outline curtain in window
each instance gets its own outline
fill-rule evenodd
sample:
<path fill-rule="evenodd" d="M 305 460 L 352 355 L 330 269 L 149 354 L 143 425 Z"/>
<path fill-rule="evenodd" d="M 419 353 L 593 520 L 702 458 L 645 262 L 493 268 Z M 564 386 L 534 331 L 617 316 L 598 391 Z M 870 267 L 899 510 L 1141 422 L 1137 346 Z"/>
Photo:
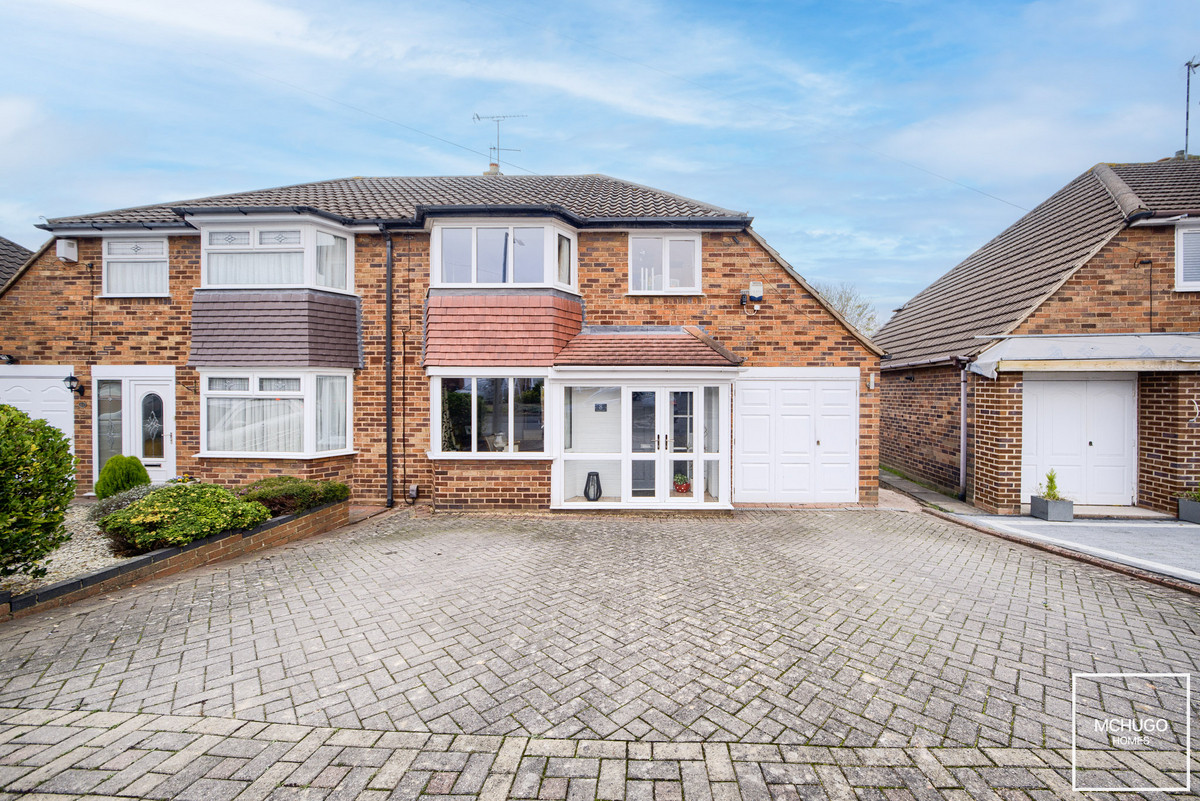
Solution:
<path fill-rule="evenodd" d="M 106 294 L 115 295 L 148 294 L 158 294 L 165 295 L 169 293 L 168 278 L 168 266 L 166 261 L 131 261 L 105 261 L 104 268 L 107 287 Z"/>
<path fill-rule="evenodd" d="M 207 439 L 209 451 L 220 452 L 277 453 L 303 451 L 303 401 L 299 399 L 207 398 Z"/>
<path fill-rule="evenodd" d="M 347 240 L 343 237 L 335 236 L 318 231 L 316 235 L 316 285 L 340 289 L 345 289 L 347 284 Z"/>
<path fill-rule="evenodd" d="M 220 253 L 209 252 L 207 283 L 215 285 L 256 284 L 269 285 L 295 285 L 304 283 L 303 252 Z"/>
<path fill-rule="evenodd" d="M 347 395 L 346 378 L 342 376 L 316 376 L 316 451 L 323 451 L 343 449 L 347 446 Z"/>

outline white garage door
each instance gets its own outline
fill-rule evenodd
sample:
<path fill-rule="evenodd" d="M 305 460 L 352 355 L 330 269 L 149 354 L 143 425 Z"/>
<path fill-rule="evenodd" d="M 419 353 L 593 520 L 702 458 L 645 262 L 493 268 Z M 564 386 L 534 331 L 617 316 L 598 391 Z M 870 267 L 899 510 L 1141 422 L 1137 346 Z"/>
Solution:
<path fill-rule="evenodd" d="M 858 498 L 857 427 L 858 414 L 857 369 L 830 371 L 790 371 L 787 376 L 771 373 L 759 378 L 750 370 L 734 384 L 734 501 L 745 503 L 825 503 L 856 502 Z"/>
<path fill-rule="evenodd" d="M 64 432 L 71 441 L 73 450 L 74 419 L 73 396 L 62 380 L 74 372 L 69 366 L 43 365 L 0 365 L 0 403 L 13 406 L 35 418 L 44 419 Z"/>
<path fill-rule="evenodd" d="M 1056 472 L 1060 493 L 1078 504 L 1131 506 L 1134 502 L 1136 470 L 1136 377 L 1131 375 L 1114 378 L 1083 374 L 1076 378 L 1058 377 L 1047 379 L 1026 373 L 1023 392 L 1022 502 L 1026 502 L 1051 469 Z"/>

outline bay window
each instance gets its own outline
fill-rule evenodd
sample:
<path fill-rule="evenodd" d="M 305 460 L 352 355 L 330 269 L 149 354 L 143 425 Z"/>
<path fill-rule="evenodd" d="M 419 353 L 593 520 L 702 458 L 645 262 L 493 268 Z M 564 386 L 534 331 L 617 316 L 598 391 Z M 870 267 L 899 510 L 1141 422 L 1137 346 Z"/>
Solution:
<path fill-rule="evenodd" d="M 242 456 L 302 458 L 347 452 L 350 447 L 351 371 L 250 371 L 224 369 L 201 372 L 202 456 Z"/>
<path fill-rule="evenodd" d="M 529 286 L 557 286 L 570 290 L 576 283 L 576 238 L 574 233 L 559 225 L 532 223 L 475 223 L 454 221 L 435 225 L 432 234 L 433 281 L 435 286 L 452 286 L 475 285 L 497 287 L 512 285 Z"/>
<path fill-rule="evenodd" d="M 168 243 L 166 238 L 136 238 L 114 237 L 105 239 L 103 243 L 103 292 L 104 296 L 125 297 L 147 296 L 156 297 L 169 296 L 169 286 Z"/>
<path fill-rule="evenodd" d="M 437 455 L 464 457 L 486 455 L 515 454 L 543 455 L 546 451 L 545 430 L 544 377 L 485 376 L 481 377 L 443 376 L 432 380 L 432 406 L 435 429 L 431 452 Z"/>
<path fill-rule="evenodd" d="M 351 234 L 323 228 L 311 223 L 286 223 L 247 225 L 211 224 L 202 227 L 202 283 L 204 287 L 310 287 L 339 291 L 352 291 L 352 261 L 353 239 Z"/>

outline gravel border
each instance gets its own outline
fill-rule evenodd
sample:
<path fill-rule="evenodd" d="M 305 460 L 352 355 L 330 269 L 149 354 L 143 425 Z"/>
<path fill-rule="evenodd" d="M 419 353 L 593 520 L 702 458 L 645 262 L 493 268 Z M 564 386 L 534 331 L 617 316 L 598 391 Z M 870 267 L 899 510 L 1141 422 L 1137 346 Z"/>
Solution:
<path fill-rule="evenodd" d="M 92 572 L 124 561 L 130 557 L 114 555 L 109 540 L 86 515 L 93 503 L 76 500 L 70 504 L 65 515 L 64 524 L 72 538 L 48 557 L 44 564 L 48 569 L 47 575 L 38 578 L 22 575 L 11 576 L 0 579 L 0 591 L 9 591 L 15 596 L 79 575 Z"/>

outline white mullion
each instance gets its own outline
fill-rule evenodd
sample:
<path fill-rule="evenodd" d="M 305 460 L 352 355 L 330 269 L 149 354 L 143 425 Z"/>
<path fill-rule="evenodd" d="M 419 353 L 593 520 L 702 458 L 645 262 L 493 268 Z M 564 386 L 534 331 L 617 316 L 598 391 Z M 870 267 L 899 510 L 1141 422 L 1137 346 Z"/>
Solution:
<path fill-rule="evenodd" d="M 471 378 L 471 417 L 470 433 L 471 443 L 471 448 L 470 452 L 473 454 L 477 452 L 478 433 L 478 416 L 477 412 L 478 400 L 477 396 L 478 390 L 478 382 L 476 378 Z"/>
<path fill-rule="evenodd" d="M 515 447 L 514 443 L 515 437 L 515 379 L 510 377 L 505 379 L 508 384 L 508 422 L 507 443 L 506 452 L 510 453 L 515 452 Z M 543 435 L 543 448 L 545 448 L 545 438 Z"/>

